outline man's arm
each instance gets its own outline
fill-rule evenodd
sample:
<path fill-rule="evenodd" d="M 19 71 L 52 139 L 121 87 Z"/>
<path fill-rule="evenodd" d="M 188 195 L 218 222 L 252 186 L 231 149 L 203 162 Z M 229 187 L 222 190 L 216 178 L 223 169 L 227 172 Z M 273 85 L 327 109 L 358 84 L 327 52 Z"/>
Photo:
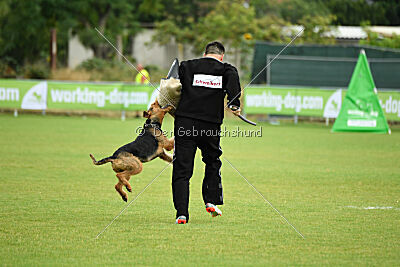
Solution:
<path fill-rule="evenodd" d="M 179 77 L 181 84 L 183 84 L 184 76 L 184 64 L 186 64 L 182 61 L 179 66 L 178 73 L 179 73 Z"/>
<path fill-rule="evenodd" d="M 227 94 L 228 103 L 228 107 L 230 106 L 234 106 L 239 107 L 239 109 L 235 110 L 231 109 L 233 113 L 237 116 L 240 115 L 240 103 L 241 90 L 238 72 L 237 71 L 233 66 L 229 66 L 226 71 L 225 74 L 226 84 L 225 86 Z"/>

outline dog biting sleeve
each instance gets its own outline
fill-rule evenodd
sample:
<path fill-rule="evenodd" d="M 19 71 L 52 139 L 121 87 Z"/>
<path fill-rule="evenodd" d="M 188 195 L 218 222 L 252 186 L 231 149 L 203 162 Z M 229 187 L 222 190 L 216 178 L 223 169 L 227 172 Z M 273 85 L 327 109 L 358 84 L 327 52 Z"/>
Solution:
<path fill-rule="evenodd" d="M 181 84 L 179 79 L 171 78 L 168 79 L 162 79 L 160 83 L 160 91 L 158 96 L 157 99 L 161 107 L 168 105 L 169 104 L 174 106 L 176 108 L 180 100 L 182 84 Z M 175 108 L 174 107 L 169 113 L 173 116 L 175 112 Z"/>

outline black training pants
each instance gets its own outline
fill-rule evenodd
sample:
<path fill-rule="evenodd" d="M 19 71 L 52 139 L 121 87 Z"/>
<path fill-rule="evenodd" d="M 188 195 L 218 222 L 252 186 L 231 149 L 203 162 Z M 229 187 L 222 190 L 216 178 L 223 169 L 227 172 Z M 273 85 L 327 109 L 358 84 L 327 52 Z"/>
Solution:
<path fill-rule="evenodd" d="M 220 124 L 214 123 L 183 117 L 175 117 L 174 131 L 175 141 L 172 186 L 174 206 L 177 211 L 177 217 L 184 214 L 188 221 L 189 217 L 188 207 L 189 201 L 189 181 L 193 173 L 194 159 L 197 147 L 201 150 L 202 156 L 202 160 L 205 164 L 205 173 L 203 181 L 202 192 L 204 203 L 211 203 L 217 205 L 223 205 L 223 197 L 220 168 L 222 164 L 219 158 L 222 153 L 220 146 L 220 138 L 219 134 L 220 128 Z"/>

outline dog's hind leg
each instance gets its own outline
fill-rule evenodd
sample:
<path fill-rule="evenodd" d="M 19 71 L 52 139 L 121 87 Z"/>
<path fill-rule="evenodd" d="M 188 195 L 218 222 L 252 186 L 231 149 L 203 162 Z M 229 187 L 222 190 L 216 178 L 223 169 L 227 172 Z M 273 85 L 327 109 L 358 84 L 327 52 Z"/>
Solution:
<path fill-rule="evenodd" d="M 119 193 L 124 201 L 127 202 L 127 194 L 123 191 L 122 187 L 122 183 L 119 181 L 115 186 L 116 191 Z"/>
<path fill-rule="evenodd" d="M 125 172 L 125 178 L 127 182 L 126 188 L 130 193 L 132 190 L 131 186 L 129 182 L 129 181 L 132 175 L 134 175 L 138 174 L 142 171 L 143 167 L 143 165 L 142 163 L 137 157 L 133 156 L 130 159 L 129 163 L 130 163 L 129 169 L 126 171 Z"/>
<path fill-rule="evenodd" d="M 114 160 L 112 164 L 113 170 L 117 173 L 116 175 L 118 179 L 120 184 L 125 186 L 128 191 L 131 192 L 132 188 L 129 182 L 130 177 L 141 172 L 143 167 L 142 163 L 138 158 L 129 153 L 121 153 L 118 157 L 118 158 Z"/>
<path fill-rule="evenodd" d="M 121 183 L 124 185 L 129 192 L 132 192 L 132 188 L 129 182 L 130 176 L 132 175 L 132 171 L 124 171 L 122 172 L 116 174 L 116 175 L 120 182 Z"/>

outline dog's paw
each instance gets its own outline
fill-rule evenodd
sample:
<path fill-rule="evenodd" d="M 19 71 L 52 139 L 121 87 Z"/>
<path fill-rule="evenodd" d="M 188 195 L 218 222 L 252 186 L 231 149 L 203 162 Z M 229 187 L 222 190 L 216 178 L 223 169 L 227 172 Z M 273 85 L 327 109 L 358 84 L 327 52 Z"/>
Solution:
<path fill-rule="evenodd" d="M 122 199 L 126 202 L 127 202 L 127 197 L 123 196 L 122 195 Z"/>
<path fill-rule="evenodd" d="M 128 192 L 132 192 L 132 189 L 127 187 L 128 186 L 125 186 Z"/>

